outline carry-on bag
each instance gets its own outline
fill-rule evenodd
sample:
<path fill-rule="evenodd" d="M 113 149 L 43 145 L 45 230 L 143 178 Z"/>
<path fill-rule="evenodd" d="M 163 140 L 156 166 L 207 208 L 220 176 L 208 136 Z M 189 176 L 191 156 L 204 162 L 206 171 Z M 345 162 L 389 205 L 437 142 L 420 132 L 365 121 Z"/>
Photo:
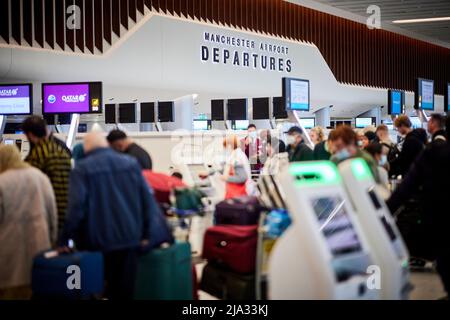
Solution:
<path fill-rule="evenodd" d="M 48 251 L 35 257 L 32 270 L 32 290 L 34 299 L 58 299 L 81 300 L 101 297 L 104 290 L 104 270 L 103 255 L 98 252 L 80 252 L 59 254 L 55 251 Z"/>
<path fill-rule="evenodd" d="M 280 237 L 291 224 L 291 220 L 289 215 L 287 211 L 282 209 L 273 210 L 267 215 L 265 223 L 265 228 L 267 236 L 274 239 Z"/>
<path fill-rule="evenodd" d="M 203 197 L 205 197 L 205 194 L 196 188 L 177 188 L 174 190 L 175 200 L 175 205 L 176 209 L 187 211 L 201 211 L 204 207 L 202 200 Z"/>
<path fill-rule="evenodd" d="M 431 236 L 428 230 L 423 223 L 423 215 L 421 205 L 416 201 L 412 200 L 405 203 L 401 212 L 397 214 L 397 225 L 408 249 L 409 253 L 412 258 L 419 258 L 425 260 L 433 261 L 436 257 L 430 240 Z"/>
<path fill-rule="evenodd" d="M 255 272 L 258 226 L 242 226 L 222 225 L 220 226 L 213 226 L 206 231 L 204 239 L 203 254 L 203 258 L 217 263 L 226 266 L 235 272 L 244 274 Z"/>
<path fill-rule="evenodd" d="M 176 188 L 181 188 L 186 186 L 180 179 L 162 173 L 158 173 L 150 170 L 143 170 L 143 175 L 148 184 L 153 188 L 156 200 L 161 204 L 170 204 L 170 196 L 172 191 Z"/>
<path fill-rule="evenodd" d="M 161 248 L 152 250 L 147 254 L 140 257 L 139 262 L 135 288 L 135 299 L 140 300 L 193 300 L 193 276 L 191 258 L 191 248 L 189 243 L 177 243 L 167 248 Z"/>
<path fill-rule="evenodd" d="M 220 299 L 229 300 L 255 300 L 256 297 L 255 292 L 255 274 L 243 275 L 231 271 L 209 262 L 204 269 L 200 285 L 200 289 L 205 292 Z"/>
<path fill-rule="evenodd" d="M 254 225 L 258 224 L 259 219 L 261 212 L 263 209 L 256 197 L 247 196 L 238 198 L 228 199 L 221 202 L 216 205 L 214 219 L 215 217 L 215 224 L 220 225 L 228 224 L 229 225 Z"/>

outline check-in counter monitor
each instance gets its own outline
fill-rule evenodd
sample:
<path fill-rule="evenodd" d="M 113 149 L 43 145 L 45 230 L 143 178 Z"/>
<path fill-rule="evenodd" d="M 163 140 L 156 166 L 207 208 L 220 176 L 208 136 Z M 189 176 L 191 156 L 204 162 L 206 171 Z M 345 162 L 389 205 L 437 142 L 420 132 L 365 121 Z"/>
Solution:
<path fill-rule="evenodd" d="M 341 178 L 335 165 L 330 162 L 307 162 L 292 164 L 280 173 L 280 183 L 286 197 L 285 201 L 293 223 L 283 236 L 279 239 L 274 248 L 269 261 L 269 298 L 274 299 L 375 299 L 379 298 L 379 292 L 369 285 L 370 276 L 367 272 L 372 264 L 371 250 L 359 224 L 343 186 Z"/>
<path fill-rule="evenodd" d="M 339 171 L 342 177 L 348 195 L 354 206 L 358 220 L 368 240 L 373 253 L 375 264 L 380 267 L 381 275 L 381 285 L 380 292 L 381 298 L 390 300 L 397 299 L 407 299 L 409 290 L 409 276 L 408 265 L 409 255 L 400 233 L 390 212 L 382 198 L 378 193 L 374 179 L 368 166 L 363 159 L 351 159 L 344 162 L 339 165 Z"/>

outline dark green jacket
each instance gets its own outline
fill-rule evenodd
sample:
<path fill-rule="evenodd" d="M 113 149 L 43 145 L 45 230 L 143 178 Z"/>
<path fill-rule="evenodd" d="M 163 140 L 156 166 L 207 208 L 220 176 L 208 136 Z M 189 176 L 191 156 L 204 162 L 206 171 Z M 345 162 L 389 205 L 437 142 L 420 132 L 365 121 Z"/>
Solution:
<path fill-rule="evenodd" d="M 294 148 L 292 146 L 288 146 L 287 151 L 289 155 L 289 161 L 292 162 L 313 161 L 314 159 L 314 154 L 312 150 L 303 142 L 302 142 Z"/>
<path fill-rule="evenodd" d="M 315 146 L 314 151 L 314 159 L 318 161 L 321 160 L 330 160 L 331 156 L 331 155 L 326 149 L 326 141 L 323 141 Z"/>

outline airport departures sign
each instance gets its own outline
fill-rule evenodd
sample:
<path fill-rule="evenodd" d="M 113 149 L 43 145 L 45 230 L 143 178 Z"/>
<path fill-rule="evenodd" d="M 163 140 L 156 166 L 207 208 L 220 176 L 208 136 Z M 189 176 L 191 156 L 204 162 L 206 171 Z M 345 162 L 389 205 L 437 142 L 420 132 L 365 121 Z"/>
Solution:
<path fill-rule="evenodd" d="M 257 41 L 243 37 L 238 37 L 204 31 L 203 34 L 203 44 L 200 49 L 200 56 L 203 63 L 221 64 L 231 66 L 249 69 L 287 73 L 292 73 L 292 61 L 289 57 L 290 52 L 289 47 L 268 42 L 262 41 Z"/>

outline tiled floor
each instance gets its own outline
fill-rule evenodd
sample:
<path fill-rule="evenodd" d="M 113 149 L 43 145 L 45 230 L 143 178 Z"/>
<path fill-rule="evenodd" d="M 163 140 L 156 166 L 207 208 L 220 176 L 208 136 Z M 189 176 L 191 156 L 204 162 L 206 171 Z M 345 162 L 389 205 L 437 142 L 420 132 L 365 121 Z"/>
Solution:
<path fill-rule="evenodd" d="M 414 287 L 410 294 L 410 300 L 437 300 L 442 298 L 446 296 L 444 289 L 439 276 L 436 272 L 432 271 L 425 272 L 412 272 L 410 279 L 411 283 Z M 200 290 L 199 295 L 200 300 L 217 300 L 216 298 Z M 202 271 L 205 264 L 204 263 L 200 263 L 196 265 L 197 269 L 197 273 L 200 277 Z"/>
<path fill-rule="evenodd" d="M 410 300 L 436 300 L 442 298 L 446 295 L 444 291 L 438 275 L 434 273 L 413 273 L 411 276 L 411 281 L 414 287 L 414 288 L 410 295 Z M 200 300 L 217 300 L 216 298 L 200 290 L 199 294 Z"/>
<path fill-rule="evenodd" d="M 412 290 L 410 298 L 412 300 L 434 300 L 442 298 L 446 295 L 439 277 L 436 273 L 432 272 L 414 272 L 411 276 L 411 282 L 415 288 Z"/>

